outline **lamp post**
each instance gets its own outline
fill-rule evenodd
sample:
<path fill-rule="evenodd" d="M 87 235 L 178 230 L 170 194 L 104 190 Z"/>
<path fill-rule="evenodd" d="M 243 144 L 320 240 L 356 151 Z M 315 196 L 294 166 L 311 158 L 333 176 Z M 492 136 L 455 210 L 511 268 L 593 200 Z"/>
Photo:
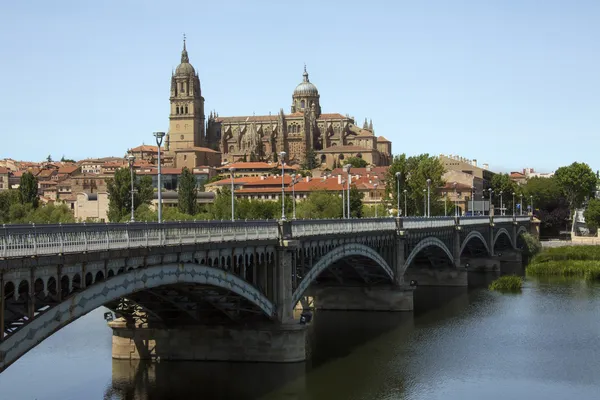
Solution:
<path fill-rule="evenodd" d="M 447 192 L 448 191 L 444 192 L 444 216 L 447 216 Z"/>
<path fill-rule="evenodd" d="M 472 186 L 471 191 L 472 196 L 471 197 L 471 211 L 473 217 L 474 215 L 474 202 L 475 190 L 475 186 Z"/>
<path fill-rule="evenodd" d="M 424 187 L 423 192 L 423 197 L 424 207 L 423 214 L 426 218 L 427 215 L 426 198 L 426 190 Z"/>
<path fill-rule="evenodd" d="M 234 176 L 235 168 L 231 167 L 229 169 L 231 176 L 231 220 L 234 221 L 235 219 L 234 200 Z"/>
<path fill-rule="evenodd" d="M 428 178 L 426 181 L 427 183 L 427 217 L 430 217 L 430 189 L 431 179 Z"/>
<path fill-rule="evenodd" d="M 405 217 L 409 216 L 407 214 L 407 189 L 405 189 L 403 190 L 404 196 L 404 203 L 405 211 L 404 215 Z"/>
<path fill-rule="evenodd" d="M 295 184 L 296 174 L 292 174 L 291 176 L 292 180 L 292 184 L 293 200 L 293 212 L 292 219 L 296 220 L 296 207 L 295 188 Z"/>
<path fill-rule="evenodd" d="M 131 218 L 130 222 L 135 222 L 134 213 L 134 184 L 133 169 L 134 165 L 135 157 L 134 155 L 129 155 L 127 158 L 130 169 L 131 189 Z"/>
<path fill-rule="evenodd" d="M 284 161 L 286 153 L 285 151 L 281 151 L 279 154 L 282 166 L 281 184 L 282 192 L 281 201 L 282 199 L 282 214 L 281 219 L 282 221 L 286 220 L 285 213 L 285 207 L 284 186 L 284 168 L 285 164 Z"/>
<path fill-rule="evenodd" d="M 515 197 L 516 193 L 514 191 L 512 194 L 512 202 L 513 208 L 512 206 L 513 210 L 512 214 L 514 217 L 515 213 L 516 207 L 515 201 Z"/>
<path fill-rule="evenodd" d="M 503 191 L 501 191 L 499 192 L 500 198 L 500 209 L 501 215 L 505 215 L 503 204 L 503 200 L 502 195 L 503 195 Z"/>
<path fill-rule="evenodd" d="M 160 152 L 163 139 L 166 133 L 162 132 L 154 132 L 153 135 L 155 136 L 158 149 L 158 177 L 157 181 L 158 187 L 158 223 L 162 223 L 162 204 L 161 169 L 161 165 Z"/>
<path fill-rule="evenodd" d="M 378 216 L 378 205 L 379 205 L 377 201 L 375 203 L 375 218 L 379 217 Z M 376 182 L 374 185 L 374 196 L 376 199 L 377 195 L 377 188 L 378 184 Z"/>
<path fill-rule="evenodd" d="M 454 199 L 455 217 L 458 217 L 458 207 L 457 200 L 458 202 L 457 189 L 457 182 L 455 182 L 453 183 L 454 195 Z"/>
<path fill-rule="evenodd" d="M 397 207 L 398 217 L 400 214 L 400 180 L 401 174 L 400 172 L 396 172 L 395 177 L 396 175 L 397 191 Z"/>
<path fill-rule="evenodd" d="M 522 217 L 523 213 L 523 194 L 520 194 L 520 214 Z"/>
<path fill-rule="evenodd" d="M 534 196 L 530 195 L 530 200 L 531 212 L 532 217 L 534 212 L 533 201 L 533 197 Z"/>
<path fill-rule="evenodd" d="M 493 192 L 492 188 L 489 188 L 488 190 L 490 194 L 490 210 L 489 215 L 492 215 L 491 212 L 493 205 Z"/>
<path fill-rule="evenodd" d="M 345 180 L 341 180 L 341 184 L 342 202 L 342 208 L 343 214 L 342 218 L 345 219 L 346 217 L 346 211 L 345 192 L 345 188 L 344 186 L 346 182 Z"/>
<path fill-rule="evenodd" d="M 347 218 L 349 219 L 351 218 L 350 201 L 350 196 L 351 180 L 351 176 L 350 172 L 351 170 L 351 166 L 350 164 L 346 164 L 346 171 L 348 176 L 347 197 Z"/>

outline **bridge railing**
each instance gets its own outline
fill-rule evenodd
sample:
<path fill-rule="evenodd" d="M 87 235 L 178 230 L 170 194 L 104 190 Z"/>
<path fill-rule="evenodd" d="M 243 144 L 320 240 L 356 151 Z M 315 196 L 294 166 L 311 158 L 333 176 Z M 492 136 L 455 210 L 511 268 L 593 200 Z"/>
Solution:
<path fill-rule="evenodd" d="M 278 221 L 201 221 L 195 222 L 141 223 L 121 224 L 13 225 L 5 225 L 0 228 L 0 258 L 21 257 L 108 250 L 184 244 L 253 240 L 277 240 L 279 236 Z"/>
<path fill-rule="evenodd" d="M 406 229 L 416 229 L 437 228 L 453 226 L 455 225 L 455 217 L 431 217 L 429 218 L 425 217 L 401 217 L 402 227 Z"/>
<path fill-rule="evenodd" d="M 510 223 L 514 222 L 514 216 L 510 215 L 511 216 L 493 216 L 493 222 L 496 223 Z"/>
<path fill-rule="evenodd" d="M 392 231 L 396 230 L 396 223 L 394 218 L 366 218 L 362 219 L 339 219 L 317 220 L 295 220 L 291 221 L 292 237 L 296 238 L 321 235 L 342 234 L 379 231 Z"/>

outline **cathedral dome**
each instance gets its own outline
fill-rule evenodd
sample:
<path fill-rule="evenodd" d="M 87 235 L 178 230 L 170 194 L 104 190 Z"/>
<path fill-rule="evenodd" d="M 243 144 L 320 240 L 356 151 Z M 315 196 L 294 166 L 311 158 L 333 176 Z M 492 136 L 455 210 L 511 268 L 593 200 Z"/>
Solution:
<path fill-rule="evenodd" d="M 193 67 L 189 62 L 189 59 L 188 54 L 186 48 L 185 37 L 184 39 L 183 46 L 183 50 L 181 56 L 181 63 L 177 66 L 176 71 L 176 75 L 194 75 L 195 71 Z"/>
<path fill-rule="evenodd" d="M 296 87 L 294 91 L 293 96 L 318 96 L 318 89 L 314 84 L 309 81 L 308 74 L 305 66 L 303 76 L 303 81 Z"/>

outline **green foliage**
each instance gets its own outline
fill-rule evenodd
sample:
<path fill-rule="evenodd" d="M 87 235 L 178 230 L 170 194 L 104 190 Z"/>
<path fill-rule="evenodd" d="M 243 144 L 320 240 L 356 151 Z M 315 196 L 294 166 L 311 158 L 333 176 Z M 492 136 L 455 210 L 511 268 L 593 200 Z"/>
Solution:
<path fill-rule="evenodd" d="M 62 162 L 66 162 L 75 163 L 76 161 L 72 159 L 67 159 L 64 155 L 62 156 L 60 161 Z"/>
<path fill-rule="evenodd" d="M 66 204 L 57 204 L 51 203 L 33 210 L 22 222 L 31 222 L 40 224 L 55 223 L 71 223 L 75 222 L 74 216 L 69 208 Z"/>
<path fill-rule="evenodd" d="M 21 205 L 21 196 L 19 191 L 8 189 L 10 190 L 0 191 L 0 223 L 9 223 L 12 221 L 10 216 L 11 210 L 12 205 Z"/>
<path fill-rule="evenodd" d="M 502 204 L 506 209 L 506 214 L 512 214 L 513 206 L 513 193 L 515 193 L 514 200 L 515 204 L 520 200 L 519 195 L 521 192 L 517 184 L 511 180 L 508 174 L 496 174 L 492 177 L 491 186 L 494 192 L 493 197 L 494 202 L 499 208 L 500 204 L 500 192 L 502 192 Z"/>
<path fill-rule="evenodd" d="M 500 277 L 492 282 L 489 286 L 489 290 L 511 292 L 520 292 L 523 284 L 523 279 L 518 276 L 510 275 L 512 276 L 504 276 Z"/>
<path fill-rule="evenodd" d="M 46 159 L 46 161 L 50 163 L 51 162 L 53 162 L 52 156 L 50 155 L 48 155 Z"/>
<path fill-rule="evenodd" d="M 542 263 L 550 261 L 561 261 L 576 260 L 585 261 L 596 260 L 600 261 L 600 246 L 563 246 L 565 247 L 549 248 L 545 249 L 533 258 L 532 263 Z"/>
<path fill-rule="evenodd" d="M 21 197 L 22 202 L 27 204 L 31 204 L 33 208 L 37 208 L 39 202 L 38 191 L 38 183 L 37 178 L 33 176 L 30 172 L 26 172 L 21 176 L 19 189 Z"/>
<path fill-rule="evenodd" d="M 406 196 L 407 202 L 408 215 L 424 215 L 424 197 L 428 194 L 422 190 L 427 188 L 427 179 L 431 179 L 430 202 L 432 215 L 443 215 L 444 203 L 439 201 L 440 195 L 437 189 L 445 184 L 444 183 L 442 176 L 445 171 L 443 166 L 437 157 L 430 156 L 426 154 L 408 157 L 404 153 L 395 157 L 392 164 L 388 170 L 386 177 L 386 197 L 391 199 L 391 207 L 396 208 L 398 189 L 400 189 L 400 208 L 404 213 L 404 195 L 403 191 L 407 190 Z M 396 173 L 400 173 L 400 178 L 396 179 Z"/>
<path fill-rule="evenodd" d="M 336 193 L 332 193 L 325 191 L 315 191 L 310 193 L 308 197 L 303 201 L 297 203 L 297 218 L 302 219 L 333 219 L 342 217 L 342 199 L 340 195 Z"/>
<path fill-rule="evenodd" d="M 249 161 L 251 162 L 255 162 L 259 161 L 258 158 L 254 152 L 251 152 L 250 154 Z"/>
<path fill-rule="evenodd" d="M 387 207 L 384 203 L 380 203 L 375 205 L 363 205 L 362 210 L 362 218 L 373 218 L 376 216 L 380 218 L 389 216 L 389 212 Z"/>
<path fill-rule="evenodd" d="M 301 164 L 301 168 L 307 170 L 312 170 L 319 167 L 320 163 L 317 158 L 317 154 L 313 148 L 310 148 L 306 150 L 305 159 Z"/>
<path fill-rule="evenodd" d="M 530 264 L 527 268 L 527 275 L 536 276 L 561 276 L 582 277 L 588 280 L 596 280 L 600 279 L 600 261 L 583 261 L 577 260 L 575 261 L 548 261 L 540 263 L 536 263 Z"/>
<path fill-rule="evenodd" d="M 588 203 L 583 215 L 585 219 L 587 227 L 593 232 L 596 232 L 600 223 L 600 200 L 593 198 Z"/>
<path fill-rule="evenodd" d="M 210 215 L 213 217 L 210 219 L 223 220 L 229 220 L 232 218 L 231 213 L 231 189 L 227 186 L 225 186 L 220 189 L 215 197 L 214 201 L 210 208 Z"/>
<path fill-rule="evenodd" d="M 363 218 L 363 205 L 362 201 L 364 197 L 364 194 L 358 190 L 355 186 L 352 186 L 350 190 L 350 216 L 353 218 Z"/>
<path fill-rule="evenodd" d="M 224 179 L 228 177 L 224 175 L 217 175 L 209 179 L 205 182 L 205 185 L 211 183 L 219 181 Z"/>
<path fill-rule="evenodd" d="M 555 173 L 554 177 L 562 191 L 569 205 L 570 210 L 580 207 L 587 197 L 591 197 L 596 188 L 597 179 L 595 174 L 587 164 L 575 162 L 568 166 L 559 168 Z"/>
<path fill-rule="evenodd" d="M 197 194 L 196 181 L 192 172 L 186 167 L 184 167 L 178 181 L 178 207 L 180 212 L 190 215 L 194 215 L 196 211 Z"/>
<path fill-rule="evenodd" d="M 130 213 L 131 207 L 131 176 L 129 168 L 121 168 L 116 170 L 113 179 L 108 180 L 107 185 L 107 189 L 109 197 L 109 204 L 108 217 L 111 222 L 121 221 L 126 216 Z M 133 177 L 134 181 L 134 188 L 136 192 L 134 195 L 134 208 L 136 209 L 143 204 L 149 204 L 153 197 L 152 179 L 148 176 L 145 176 L 136 182 L 136 175 L 134 171 Z"/>
<path fill-rule="evenodd" d="M 345 165 L 350 164 L 352 167 L 357 168 L 363 168 L 367 167 L 368 163 L 363 159 L 359 157 L 349 157 L 344 160 L 343 165 Z"/>
<path fill-rule="evenodd" d="M 245 153 L 242 158 L 242 162 L 247 162 L 247 156 Z"/>
<path fill-rule="evenodd" d="M 541 220 L 540 235 L 544 237 L 557 237 L 560 231 L 566 228 L 566 220 L 569 216 L 569 205 L 563 194 L 563 192 L 555 177 L 548 178 L 536 177 L 528 179 L 521 192 L 517 192 L 517 203 L 519 200 L 518 193 L 524 193 L 526 200 L 530 201 L 530 196 L 533 196 L 533 200 L 535 209 L 535 216 Z"/>
<path fill-rule="evenodd" d="M 524 254 L 529 257 L 532 257 L 539 253 L 542 249 L 541 244 L 538 239 L 534 236 L 528 233 L 524 233 L 522 236 L 525 243 L 525 247 L 523 249 Z"/>

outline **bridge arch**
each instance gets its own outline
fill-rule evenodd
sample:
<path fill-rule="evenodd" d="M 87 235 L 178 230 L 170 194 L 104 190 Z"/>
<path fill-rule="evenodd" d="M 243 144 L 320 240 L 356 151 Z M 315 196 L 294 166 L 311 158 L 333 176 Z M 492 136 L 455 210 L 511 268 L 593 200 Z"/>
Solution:
<path fill-rule="evenodd" d="M 412 251 L 407 258 L 405 262 L 405 269 L 409 267 L 416 256 L 424 249 L 428 247 L 433 246 L 440 248 L 448 257 L 454 264 L 454 258 L 452 254 L 443 241 L 437 238 L 433 237 L 427 237 L 419 242 Z"/>
<path fill-rule="evenodd" d="M 478 231 L 471 231 L 465 238 L 461 246 L 460 251 L 461 256 L 463 252 L 467 245 L 472 239 L 477 238 L 482 242 L 488 254 L 490 254 L 490 250 L 488 245 L 487 242 L 482 234 Z"/>
<path fill-rule="evenodd" d="M 128 271 L 93 285 L 76 293 L 37 317 L 0 343 L 0 372 L 49 336 L 68 325 L 80 317 L 105 304 L 131 294 L 153 288 L 181 283 L 192 283 L 208 285 L 226 289 L 244 298 L 259 308 L 268 318 L 274 319 L 276 310 L 274 304 L 262 293 L 248 282 L 224 270 L 193 264 L 182 264 L 172 263 Z"/>
<path fill-rule="evenodd" d="M 522 226 L 520 226 L 517 232 L 517 236 L 521 235 L 523 233 L 528 233 L 528 231 L 526 227 Z"/>
<path fill-rule="evenodd" d="M 382 256 L 375 250 L 365 245 L 356 243 L 349 243 L 335 248 L 323 256 L 308 272 L 296 289 L 292 297 L 292 307 L 294 307 L 302 297 L 304 293 L 319 275 L 328 268 L 335 262 L 344 258 L 354 256 L 361 256 L 372 260 L 383 270 L 390 279 L 390 281 L 394 281 L 394 272 Z"/>
<path fill-rule="evenodd" d="M 496 233 L 494 237 L 492 249 L 495 249 L 497 241 L 500 237 L 501 235 L 505 235 L 510 243 L 511 243 L 511 247 L 513 246 L 513 242 L 511 236 L 508 231 L 504 228 L 500 228 Z"/>

